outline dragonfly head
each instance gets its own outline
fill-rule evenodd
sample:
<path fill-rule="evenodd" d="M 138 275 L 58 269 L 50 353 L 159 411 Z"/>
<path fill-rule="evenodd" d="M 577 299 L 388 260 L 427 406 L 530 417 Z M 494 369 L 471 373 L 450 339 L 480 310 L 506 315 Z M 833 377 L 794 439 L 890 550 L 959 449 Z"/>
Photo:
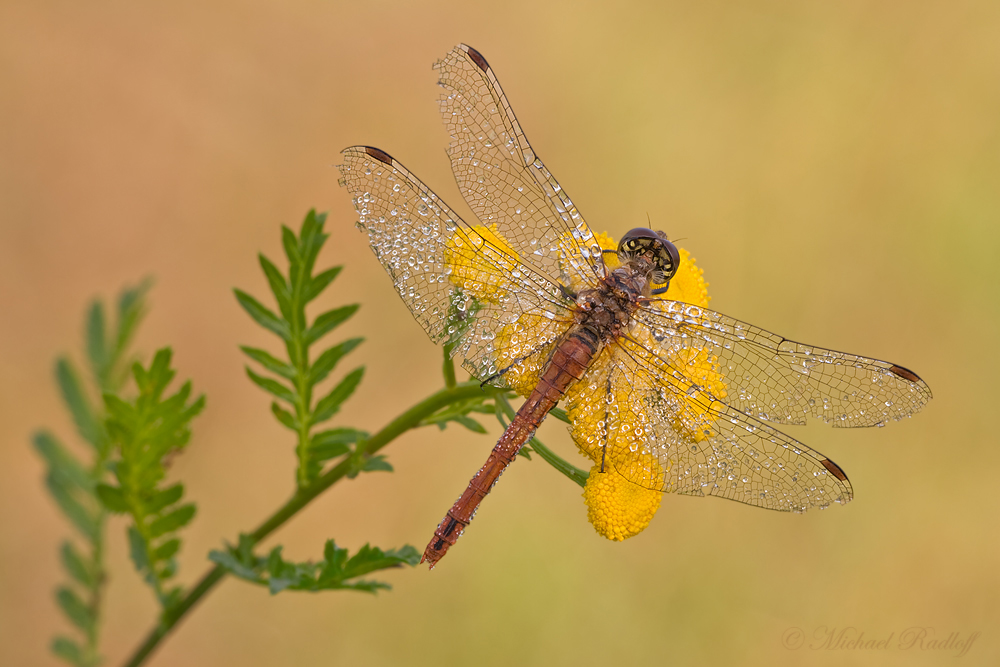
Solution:
<path fill-rule="evenodd" d="M 665 232 L 644 228 L 634 228 L 626 233 L 622 238 L 619 244 L 618 251 L 619 258 L 623 263 L 638 257 L 643 257 L 652 263 L 654 268 L 653 283 L 668 283 L 678 269 L 680 258 L 676 246 L 668 240 Z"/>

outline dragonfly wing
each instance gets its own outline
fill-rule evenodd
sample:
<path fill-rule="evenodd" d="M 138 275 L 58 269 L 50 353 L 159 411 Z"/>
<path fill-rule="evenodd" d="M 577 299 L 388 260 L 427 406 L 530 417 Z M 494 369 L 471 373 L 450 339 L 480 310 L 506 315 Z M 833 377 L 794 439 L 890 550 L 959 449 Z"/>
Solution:
<path fill-rule="evenodd" d="M 357 146 L 343 150 L 342 183 L 350 192 L 359 216 L 358 226 L 369 235 L 371 248 L 390 276 L 399 295 L 434 343 L 450 343 L 474 377 L 484 380 L 536 350 L 543 352 L 571 325 L 573 304 L 551 278 L 525 264 L 519 253 L 503 237 L 483 227 L 466 225 L 442 200 L 397 161 L 377 148 Z"/>
<path fill-rule="evenodd" d="M 440 85 L 447 91 L 440 99 L 441 113 L 452 139 L 448 149 L 453 171 L 464 198 L 480 221 L 487 225 L 495 225 L 519 252 L 526 263 L 549 275 L 557 276 L 564 285 L 577 289 L 584 284 L 594 284 L 600 274 L 600 251 L 593 234 L 570 198 L 531 148 L 493 71 L 481 54 L 465 44 L 456 47 L 434 66 L 440 72 Z"/>
<path fill-rule="evenodd" d="M 780 424 L 803 424 L 809 415 L 838 427 L 880 426 L 891 420 L 898 420 L 919 411 L 932 396 L 928 384 L 906 368 L 887 362 L 798 343 L 749 324 L 701 307 L 677 301 L 655 301 L 636 312 L 635 319 L 643 333 L 634 334 L 649 342 L 664 362 L 685 374 L 688 365 L 696 365 L 708 359 L 720 377 L 723 393 L 716 393 L 729 406 L 759 420 Z"/>
<path fill-rule="evenodd" d="M 658 355 L 634 339 L 623 339 L 602 352 L 604 363 L 596 364 L 580 384 L 568 407 L 575 439 L 593 438 L 586 446 L 594 448 L 590 455 L 604 456 L 605 465 L 645 488 L 695 496 L 717 496 L 768 509 L 801 512 L 814 507 L 825 508 L 834 502 L 847 503 L 854 495 L 845 473 L 828 458 L 775 429 L 726 405 L 702 386 L 664 364 Z"/>

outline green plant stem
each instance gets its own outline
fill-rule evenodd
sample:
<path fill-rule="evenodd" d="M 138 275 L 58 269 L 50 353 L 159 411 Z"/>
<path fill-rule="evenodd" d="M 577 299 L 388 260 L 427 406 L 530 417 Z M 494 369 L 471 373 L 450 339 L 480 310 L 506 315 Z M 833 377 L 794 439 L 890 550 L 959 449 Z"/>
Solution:
<path fill-rule="evenodd" d="M 446 387 L 451 388 L 456 386 L 457 382 L 454 362 L 451 352 L 452 352 L 448 345 L 444 345 L 444 357 L 442 370 Z"/>
<path fill-rule="evenodd" d="M 531 449 L 557 470 L 582 487 L 586 484 L 589 473 L 574 466 L 563 459 L 556 454 L 535 437 L 531 437 L 530 443 Z M 509 419 L 513 419 L 515 414 L 514 410 L 505 394 L 498 394 L 495 399 Z"/>
<path fill-rule="evenodd" d="M 489 387 L 483 388 L 476 381 L 458 384 L 454 387 L 443 389 L 407 410 L 358 447 L 363 455 L 372 455 L 407 431 L 418 426 L 423 419 L 448 405 L 478 396 L 484 391 L 498 395 L 500 391 Z M 181 599 L 177 604 L 165 613 L 161 620 L 126 663 L 126 667 L 135 667 L 142 664 L 192 607 L 228 574 L 222 566 L 218 565 L 208 571 Z M 346 457 L 343 461 L 325 473 L 310 485 L 299 488 L 287 502 L 253 531 L 249 536 L 254 546 L 281 526 L 329 487 L 355 470 L 350 457 Z"/>

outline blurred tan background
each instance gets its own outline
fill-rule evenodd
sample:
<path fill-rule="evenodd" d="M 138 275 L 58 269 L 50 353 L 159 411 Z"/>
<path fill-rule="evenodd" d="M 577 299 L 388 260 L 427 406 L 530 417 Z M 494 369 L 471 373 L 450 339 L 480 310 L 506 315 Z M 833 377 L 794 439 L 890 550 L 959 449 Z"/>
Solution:
<path fill-rule="evenodd" d="M 592 531 L 579 490 L 540 461 L 518 461 L 487 500 L 474 525 L 439 568 L 390 572 L 390 593 L 281 594 L 227 580 L 165 642 L 152 665 L 734 664 L 933 665 L 951 661 L 957 650 L 815 650 L 783 646 L 788 629 L 853 628 L 876 640 L 922 625 L 937 638 L 981 632 L 961 664 L 994 664 L 1000 656 L 997 449 L 1000 210 L 1000 5 L 995 2 L 554 2 L 515 2 L 178 2 L 139 7 L 132 3 L 7 2 L 0 4 L 0 456 L 0 665 L 49 665 L 49 637 L 68 628 L 52 601 L 59 541 L 72 532 L 42 488 L 43 466 L 28 444 L 31 431 L 43 425 L 76 442 L 51 377 L 59 352 L 81 359 L 82 317 L 90 299 L 153 275 L 152 309 L 137 343 L 144 352 L 172 344 L 179 372 L 209 397 L 191 444 L 172 470 L 201 508 L 182 551 L 180 580 L 189 584 L 206 569 L 205 552 L 255 525 L 293 490 L 292 440 L 268 413 L 268 399 L 246 379 L 238 344 L 277 347 L 237 306 L 230 288 L 266 292 L 255 254 L 280 255 L 279 223 L 297 226 L 309 207 L 331 211 L 321 266 L 347 265 L 317 308 L 358 301 L 364 306 L 341 334 L 368 337 L 347 364 L 367 364 L 367 379 L 336 423 L 373 431 L 440 386 L 440 357 L 395 294 L 353 223 L 356 215 L 332 165 L 348 144 L 375 144 L 400 159 L 458 210 L 466 211 L 448 168 L 432 63 L 461 40 L 478 48 L 494 66 L 532 142 L 595 228 L 619 235 L 650 220 L 688 248 L 705 270 L 714 308 L 796 339 L 895 361 L 927 378 L 936 398 L 917 418 L 872 431 L 840 431 L 817 424 L 788 431 L 843 465 L 857 490 L 855 503 L 801 516 L 771 513 L 720 500 L 668 497 L 647 532 L 623 544 L 609 543 Z M 491 436 L 431 429 L 409 434 L 385 450 L 397 472 L 363 476 L 329 491 L 273 538 L 294 558 L 318 557 L 325 538 L 343 545 L 422 546 L 496 440 Z M 122 522 L 113 521 L 104 645 L 109 665 L 120 663 L 151 625 L 155 605 L 126 558 Z M 560 423 L 547 423 L 539 435 L 563 456 L 584 465 Z"/>

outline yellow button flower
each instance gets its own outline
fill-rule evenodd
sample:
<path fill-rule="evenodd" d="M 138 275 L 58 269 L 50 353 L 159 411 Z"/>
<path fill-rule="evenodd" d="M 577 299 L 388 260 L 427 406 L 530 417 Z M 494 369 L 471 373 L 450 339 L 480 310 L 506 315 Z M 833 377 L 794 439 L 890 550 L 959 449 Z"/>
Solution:
<path fill-rule="evenodd" d="M 643 454 L 637 441 L 641 442 L 649 426 L 642 412 L 626 412 L 615 416 L 618 442 L 636 441 L 635 453 L 627 446 L 619 446 L 609 461 L 603 446 L 606 436 L 607 404 L 611 406 L 628 406 L 629 383 L 626 377 L 621 382 L 607 386 L 577 384 L 567 392 L 568 414 L 572 422 L 571 433 L 582 453 L 595 461 L 583 493 L 588 509 L 588 518 L 598 533 L 611 540 L 621 541 L 637 534 L 647 527 L 661 502 L 662 492 L 651 487 L 660 487 L 666 464 L 651 454 Z M 709 299 L 703 273 L 686 250 L 679 248 L 680 264 L 663 298 L 707 307 Z M 715 367 L 716 359 L 703 350 L 681 350 L 671 362 L 685 369 L 688 375 L 718 396 L 725 396 L 725 388 Z M 703 427 L 712 421 L 703 408 L 686 398 L 685 410 L 676 417 L 675 429 L 686 431 L 697 440 L 704 439 Z M 617 242 L 607 234 L 598 233 L 595 238 L 603 249 L 617 249 Z M 607 253 L 604 258 L 610 269 L 618 266 L 617 256 Z M 593 366 L 600 368 L 603 360 L 598 358 Z M 653 342 L 638 340 L 655 349 Z M 611 400 L 604 398 L 610 388 Z M 652 359 L 653 365 L 662 363 Z M 601 356 L 611 353 L 606 349 Z M 670 381 L 667 373 L 662 376 Z"/>
<path fill-rule="evenodd" d="M 568 414 L 572 422 L 571 435 L 582 453 L 595 462 L 583 492 L 589 519 L 597 532 L 607 538 L 618 542 L 645 530 L 660 505 L 664 478 L 672 464 L 643 449 L 651 428 L 648 415 L 630 403 L 630 381 L 619 373 L 617 382 L 582 382 L 570 387 L 566 394 Z M 452 271 L 450 281 L 478 300 L 495 304 L 508 297 L 510 271 L 516 270 L 517 254 L 494 225 L 474 227 L 474 234 L 457 232 L 446 244 L 445 259 Z M 497 367 L 509 368 L 503 378 L 512 389 L 525 398 L 535 388 L 549 356 L 544 350 L 519 361 L 528 351 L 537 349 L 540 342 L 551 347 L 558 342 L 553 333 L 566 331 L 570 322 L 557 322 L 543 313 L 529 311 L 496 333 Z M 703 441 L 715 420 L 709 410 L 666 372 L 667 366 L 656 356 L 644 360 L 655 368 L 664 367 L 663 379 L 676 388 L 685 401 L 670 427 L 694 441 Z M 717 359 L 706 350 L 686 349 L 670 352 L 670 365 L 683 369 L 687 376 L 714 395 L 723 398 L 727 392 L 717 368 Z M 680 264 L 663 298 L 707 308 L 709 298 L 702 272 L 686 250 L 679 248 Z M 616 449 L 606 448 L 610 408 L 614 410 Z M 607 234 L 596 233 L 594 239 L 602 249 L 617 250 L 617 242 Z M 613 350 L 605 348 L 591 366 L 595 371 L 607 366 Z M 637 342 L 651 349 L 658 349 L 657 342 L 648 339 L 648 331 L 637 330 Z M 602 255 L 609 269 L 619 266 L 616 254 Z M 577 281 L 580 273 L 572 266 L 563 266 L 564 274 Z M 482 239 L 488 240 L 488 260 L 482 259 Z M 575 282 L 568 287 L 576 291 L 584 286 Z M 566 251 L 575 246 L 566 242 Z"/>

